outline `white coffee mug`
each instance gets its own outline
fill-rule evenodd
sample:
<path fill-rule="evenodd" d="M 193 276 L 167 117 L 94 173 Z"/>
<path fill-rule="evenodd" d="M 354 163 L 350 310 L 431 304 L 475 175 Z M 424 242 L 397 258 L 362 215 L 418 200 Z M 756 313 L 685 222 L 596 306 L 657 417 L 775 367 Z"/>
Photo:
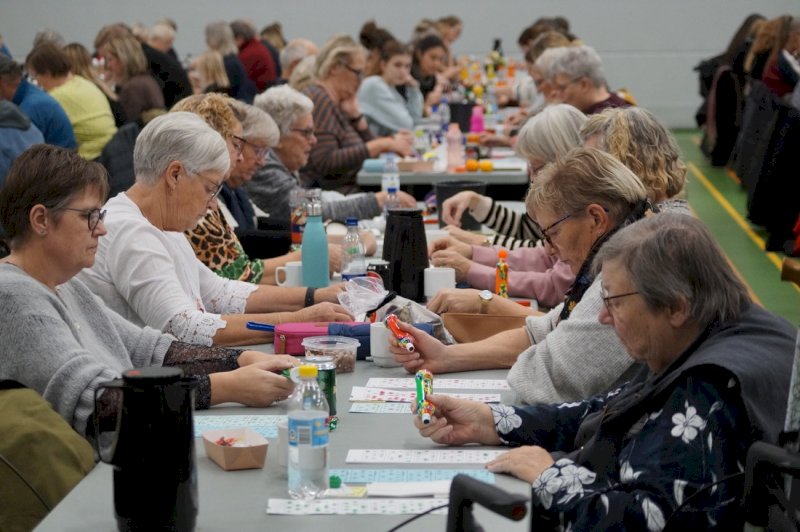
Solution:
<path fill-rule="evenodd" d="M 434 229 L 432 230 L 426 230 L 425 235 L 426 233 L 426 241 L 429 246 L 438 240 L 449 236 L 449 233 L 447 231 L 439 229 Z"/>
<path fill-rule="evenodd" d="M 389 341 L 391 337 L 391 333 L 382 322 L 375 322 L 370 325 L 370 353 L 373 361 L 377 366 L 384 367 L 398 367 L 402 365 L 395 361 L 394 357 L 389 348 Z"/>
<path fill-rule="evenodd" d="M 429 267 L 424 270 L 424 294 L 426 298 L 432 298 L 439 290 L 449 288 L 455 288 L 456 282 L 455 270 L 450 267 Z"/>
<path fill-rule="evenodd" d="M 289 262 L 284 266 L 280 266 L 275 269 L 275 278 L 277 286 L 290 286 L 288 287 L 302 286 L 302 262 L 298 261 L 292 261 L 294 262 Z M 283 282 L 281 279 L 281 272 L 283 272 Z"/>

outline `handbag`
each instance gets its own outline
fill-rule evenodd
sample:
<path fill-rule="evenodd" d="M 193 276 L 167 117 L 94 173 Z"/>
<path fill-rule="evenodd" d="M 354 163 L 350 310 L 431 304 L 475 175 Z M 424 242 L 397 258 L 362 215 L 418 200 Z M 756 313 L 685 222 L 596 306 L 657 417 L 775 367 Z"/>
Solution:
<path fill-rule="evenodd" d="M 444 326 L 458 343 L 466 343 L 479 341 L 504 331 L 516 329 L 525 325 L 526 317 L 514 315 L 479 314 L 471 313 L 443 313 L 442 317 Z"/>

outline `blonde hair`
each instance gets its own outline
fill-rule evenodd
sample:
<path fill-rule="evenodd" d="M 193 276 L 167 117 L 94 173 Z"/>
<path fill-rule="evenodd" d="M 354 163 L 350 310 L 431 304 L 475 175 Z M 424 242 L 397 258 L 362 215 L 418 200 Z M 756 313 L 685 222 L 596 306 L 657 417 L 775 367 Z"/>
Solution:
<path fill-rule="evenodd" d="M 193 113 L 201 117 L 205 122 L 226 139 L 232 139 L 236 133 L 236 127 L 239 122 L 236 117 L 232 109 L 232 98 L 218 93 L 210 93 L 190 96 L 178 102 L 171 110 L 171 112 L 182 111 Z"/>
<path fill-rule="evenodd" d="M 322 80 L 329 76 L 331 69 L 337 65 L 344 64 L 348 64 L 355 55 L 359 54 L 366 55 L 366 50 L 350 36 L 341 34 L 329 40 L 322 48 L 316 58 L 316 78 Z"/>
<path fill-rule="evenodd" d="M 91 65 L 91 57 L 88 50 L 81 43 L 73 42 L 63 47 L 63 50 L 68 57 L 71 65 L 70 70 L 74 75 L 78 75 L 97 84 L 100 78 L 93 69 Z"/>
<path fill-rule="evenodd" d="M 290 76 L 287 84 L 292 88 L 298 91 L 302 91 L 308 86 L 312 84 L 316 79 L 315 73 L 316 69 L 316 56 L 312 55 L 305 57 L 297 63 Z"/>
<path fill-rule="evenodd" d="M 543 209 L 556 214 L 578 212 L 590 204 L 597 204 L 604 207 L 615 225 L 622 223 L 637 203 L 647 198 L 647 191 L 637 176 L 617 159 L 600 150 L 588 148 L 576 148 L 554 162 L 544 167 L 532 183 L 526 198 L 526 206 L 530 214 Z"/>
<path fill-rule="evenodd" d="M 149 70 L 148 62 L 141 47 L 141 43 L 134 37 L 130 36 L 120 36 L 111 39 L 103 45 L 109 52 L 118 58 L 123 67 L 123 75 L 125 80 L 144 74 L 148 74 Z"/>
<path fill-rule="evenodd" d="M 205 31 L 206 41 L 209 48 L 217 51 L 224 56 L 231 54 L 237 54 L 238 50 L 234 39 L 234 35 L 231 27 L 226 21 L 218 21 L 207 24 Z"/>
<path fill-rule="evenodd" d="M 597 137 L 599 148 L 614 156 L 638 176 L 648 191 L 648 195 L 651 200 L 676 196 L 683 190 L 686 180 L 687 168 L 680 158 L 680 152 L 677 142 L 670 132 L 648 111 L 639 107 L 608 109 L 601 113 L 590 116 L 581 131 L 581 135 L 585 143 L 590 137 Z"/>
<path fill-rule="evenodd" d="M 220 53 L 214 50 L 209 50 L 196 57 L 193 63 L 206 87 L 212 84 L 216 84 L 220 88 L 230 87 L 230 81 L 225 70 L 223 57 Z"/>

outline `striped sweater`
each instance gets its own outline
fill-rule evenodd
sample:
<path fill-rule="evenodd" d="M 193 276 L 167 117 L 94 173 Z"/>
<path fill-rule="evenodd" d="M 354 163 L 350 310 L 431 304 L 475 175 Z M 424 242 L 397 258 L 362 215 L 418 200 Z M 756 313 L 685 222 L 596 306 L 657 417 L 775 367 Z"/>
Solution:
<path fill-rule="evenodd" d="M 470 214 L 478 221 L 496 232 L 490 239 L 492 245 L 500 246 L 510 250 L 525 247 L 533 247 L 539 245 L 542 237 L 536 225 L 527 213 L 518 213 L 496 202 L 490 198 L 482 196 L 480 202 L 474 209 L 470 209 Z"/>
<path fill-rule="evenodd" d="M 324 88 L 315 84 L 306 88 L 304 92 L 314 103 L 313 116 L 317 143 L 312 149 L 307 165 L 300 170 L 301 179 L 304 187 L 309 188 L 319 187 L 328 190 L 337 190 L 345 194 L 359 190 L 355 178 L 364 161 L 369 155 L 366 142 L 374 138 L 368 128 L 359 132 L 352 124 L 349 118 L 331 98 Z"/>

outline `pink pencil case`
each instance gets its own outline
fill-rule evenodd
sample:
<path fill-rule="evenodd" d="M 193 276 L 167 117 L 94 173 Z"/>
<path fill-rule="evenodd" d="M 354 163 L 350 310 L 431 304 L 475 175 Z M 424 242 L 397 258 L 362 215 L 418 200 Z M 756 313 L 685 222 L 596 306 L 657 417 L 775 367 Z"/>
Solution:
<path fill-rule="evenodd" d="M 304 338 L 318 336 L 326 336 L 329 334 L 328 329 L 329 322 L 304 322 L 300 323 L 286 323 L 275 326 L 274 337 L 275 353 L 280 354 L 301 355 L 305 355 L 305 350 L 302 344 Z M 361 322 L 341 322 L 353 325 Z"/>

